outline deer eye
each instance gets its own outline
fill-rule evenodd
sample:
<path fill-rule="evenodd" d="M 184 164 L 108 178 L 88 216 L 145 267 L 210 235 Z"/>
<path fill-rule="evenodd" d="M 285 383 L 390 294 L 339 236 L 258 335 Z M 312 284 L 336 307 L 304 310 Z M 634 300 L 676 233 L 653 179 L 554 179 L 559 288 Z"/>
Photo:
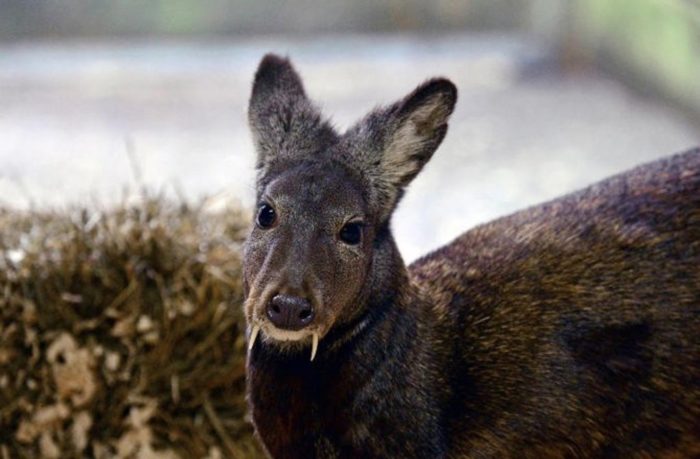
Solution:
<path fill-rule="evenodd" d="M 263 203 L 259 208 L 257 213 L 256 222 L 259 227 L 263 229 L 267 229 L 273 226 L 277 219 L 276 212 L 269 204 Z"/>
<path fill-rule="evenodd" d="M 340 240 L 347 244 L 352 245 L 356 245 L 361 241 L 362 233 L 362 223 L 358 222 L 349 222 L 344 225 L 340 231 L 339 236 Z"/>

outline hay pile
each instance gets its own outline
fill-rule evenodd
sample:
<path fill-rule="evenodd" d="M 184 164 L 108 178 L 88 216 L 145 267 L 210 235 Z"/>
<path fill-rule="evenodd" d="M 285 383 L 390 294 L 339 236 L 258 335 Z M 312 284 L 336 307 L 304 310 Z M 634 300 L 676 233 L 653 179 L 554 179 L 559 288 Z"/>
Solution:
<path fill-rule="evenodd" d="M 199 206 L 176 204 L 148 196 L 139 203 L 105 213 L 76 210 L 59 214 L 0 211 L 0 457 L 190 458 L 263 457 L 245 417 L 244 380 L 245 356 L 240 250 L 248 218 L 236 210 L 213 215 Z"/>

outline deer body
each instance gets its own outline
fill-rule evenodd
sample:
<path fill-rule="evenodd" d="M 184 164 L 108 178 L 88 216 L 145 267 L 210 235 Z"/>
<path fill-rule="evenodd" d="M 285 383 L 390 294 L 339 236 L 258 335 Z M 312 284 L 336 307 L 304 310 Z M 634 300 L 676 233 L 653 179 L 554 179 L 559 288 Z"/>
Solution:
<path fill-rule="evenodd" d="M 576 193 L 476 228 L 406 268 L 390 233 L 389 218 L 404 189 L 442 141 L 457 94 L 452 83 L 433 79 L 393 106 L 377 109 L 343 135 L 336 134 L 307 99 L 300 80 L 287 60 L 267 55 L 257 72 L 249 115 L 258 153 L 258 215 L 245 249 L 246 314 L 250 332 L 248 371 L 249 400 L 256 432 L 270 455 L 276 458 L 690 457 L 700 453 L 700 149 L 637 168 Z"/>

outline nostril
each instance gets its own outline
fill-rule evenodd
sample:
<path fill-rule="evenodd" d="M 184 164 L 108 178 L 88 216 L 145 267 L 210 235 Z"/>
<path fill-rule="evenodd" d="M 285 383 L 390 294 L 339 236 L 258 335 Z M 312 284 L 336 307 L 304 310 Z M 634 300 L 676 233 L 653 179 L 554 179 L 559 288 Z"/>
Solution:
<path fill-rule="evenodd" d="M 299 318 L 304 321 L 310 318 L 312 314 L 312 312 L 310 308 L 302 310 L 299 314 Z"/>

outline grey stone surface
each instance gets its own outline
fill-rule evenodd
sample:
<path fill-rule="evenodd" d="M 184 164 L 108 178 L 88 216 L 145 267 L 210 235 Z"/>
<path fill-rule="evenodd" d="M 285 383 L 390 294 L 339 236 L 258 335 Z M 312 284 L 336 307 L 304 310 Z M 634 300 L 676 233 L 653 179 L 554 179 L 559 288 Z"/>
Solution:
<path fill-rule="evenodd" d="M 213 194 L 252 205 L 253 152 L 244 117 L 252 74 L 261 55 L 269 50 L 291 55 L 306 82 L 308 92 L 343 130 L 376 104 L 393 102 L 428 77 L 441 74 L 452 79 L 460 89 L 460 97 L 446 141 L 406 195 L 393 222 L 399 244 L 408 261 L 444 243 L 473 225 L 573 190 L 630 167 L 700 143 L 700 130 L 671 108 L 657 104 L 596 73 L 562 73 L 555 64 L 550 49 L 515 36 L 467 35 L 420 37 L 386 35 L 295 38 L 256 38 L 234 42 L 108 43 L 74 43 L 7 45 L 0 47 L 0 203 L 18 208 L 56 206 L 78 203 L 105 206 L 125 198 L 125 187 L 133 190 L 136 184 L 125 144 L 130 143 L 144 184 L 169 194 L 179 193 L 190 199 Z"/>

